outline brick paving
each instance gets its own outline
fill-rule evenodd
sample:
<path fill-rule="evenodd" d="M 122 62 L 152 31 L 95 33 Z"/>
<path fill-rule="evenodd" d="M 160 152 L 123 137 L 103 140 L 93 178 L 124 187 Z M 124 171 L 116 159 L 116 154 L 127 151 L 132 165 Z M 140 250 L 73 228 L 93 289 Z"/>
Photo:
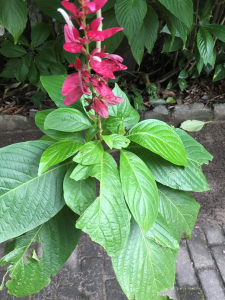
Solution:
<path fill-rule="evenodd" d="M 25 300 L 128 300 L 121 289 L 116 279 L 112 266 L 110 258 L 101 246 L 93 242 L 87 234 L 83 233 L 78 246 L 60 272 L 53 278 L 51 283 L 41 291 L 31 296 L 23 298 L 17 298 L 7 294 L 6 287 L 0 294 L 0 300 L 14 300 L 18 299 Z M 186 241 L 181 242 L 177 260 L 176 282 L 173 290 L 167 291 L 160 294 L 169 296 L 175 300 L 225 300 L 225 232 L 218 226 L 203 226 L 193 229 L 192 238 Z M 0 281 L 5 273 L 5 268 L 0 270 Z M 0 244 L 0 253 L 3 254 L 4 244 Z"/>

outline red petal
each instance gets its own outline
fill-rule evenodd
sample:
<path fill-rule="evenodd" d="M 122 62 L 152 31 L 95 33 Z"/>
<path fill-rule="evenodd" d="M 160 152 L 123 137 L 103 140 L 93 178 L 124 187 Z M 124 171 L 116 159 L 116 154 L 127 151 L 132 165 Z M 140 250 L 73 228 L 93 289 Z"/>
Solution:
<path fill-rule="evenodd" d="M 66 105 L 70 105 L 77 101 L 78 100 L 82 97 L 83 93 L 80 87 L 77 87 L 74 91 L 69 94 L 68 94 L 64 100 L 64 104 Z"/>
<path fill-rule="evenodd" d="M 64 6 L 64 8 L 65 8 L 69 11 L 76 16 L 78 16 L 79 12 L 78 8 L 72 3 L 70 3 L 64 0 L 64 1 L 61 2 L 62 6 Z"/>
<path fill-rule="evenodd" d="M 124 102 L 124 98 L 115 96 L 113 97 L 105 97 L 103 98 L 104 102 L 108 105 L 116 105 L 120 103 L 123 103 Z"/>
<path fill-rule="evenodd" d="M 98 114 L 104 118 L 108 118 L 109 116 L 108 112 L 108 108 L 105 104 L 104 102 L 97 98 L 96 97 L 92 105 L 91 104 L 91 108 L 97 112 Z"/>
<path fill-rule="evenodd" d="M 94 30 L 98 30 L 99 26 L 101 22 L 104 18 L 98 18 L 93 21 L 92 22 L 90 26 L 90 28 Z"/>
<path fill-rule="evenodd" d="M 128 68 L 125 65 L 121 64 L 118 62 L 112 61 L 108 59 L 104 60 L 104 62 L 107 68 L 108 68 L 113 72 L 121 70 L 125 70 Z"/>
<path fill-rule="evenodd" d="M 123 58 L 121 56 L 113 54 L 109 54 L 108 56 L 107 54 L 107 58 L 111 59 L 112 60 L 122 62 L 123 60 Z"/>
<path fill-rule="evenodd" d="M 67 51 L 73 53 L 82 53 L 82 51 L 83 45 L 79 43 L 73 42 L 69 43 L 64 44 L 63 48 Z"/>
<path fill-rule="evenodd" d="M 97 81 L 97 85 L 96 82 L 93 82 L 93 84 L 97 93 L 104 97 L 109 96 L 114 97 L 114 95 L 110 88 L 103 82 L 100 82 L 96 80 Z"/>
<path fill-rule="evenodd" d="M 95 0 L 91 3 L 95 3 L 95 11 L 92 12 L 96 12 L 103 7 L 108 0 Z"/>
<path fill-rule="evenodd" d="M 78 31 L 74 26 L 72 30 L 70 28 L 67 24 L 64 26 L 64 31 L 65 39 L 66 43 L 72 42 L 76 42 L 76 40 L 78 40 L 80 36 Z"/>
<path fill-rule="evenodd" d="M 104 60 L 103 62 L 99 62 L 95 60 L 91 60 L 91 66 L 93 70 L 99 74 L 104 76 L 108 78 L 115 79 L 115 77 L 111 70 L 104 64 Z"/>
<path fill-rule="evenodd" d="M 96 6 L 94 2 L 90 2 L 92 3 L 88 3 L 85 7 L 88 7 L 89 8 L 91 12 L 96 12 Z"/>
<path fill-rule="evenodd" d="M 75 68 L 78 70 L 82 68 L 82 64 L 81 60 L 77 57 L 75 63 Z"/>
<path fill-rule="evenodd" d="M 92 38 L 93 41 L 102 41 L 110 37 L 119 31 L 123 30 L 123 28 L 121 27 L 113 27 L 115 28 L 110 28 L 102 31 L 94 30 L 89 31 L 87 34 L 87 36 Z"/>
<path fill-rule="evenodd" d="M 64 82 L 62 89 L 62 95 L 67 95 L 69 94 L 77 88 L 79 84 L 79 75 L 78 73 L 74 73 L 74 74 L 69 75 Z"/>

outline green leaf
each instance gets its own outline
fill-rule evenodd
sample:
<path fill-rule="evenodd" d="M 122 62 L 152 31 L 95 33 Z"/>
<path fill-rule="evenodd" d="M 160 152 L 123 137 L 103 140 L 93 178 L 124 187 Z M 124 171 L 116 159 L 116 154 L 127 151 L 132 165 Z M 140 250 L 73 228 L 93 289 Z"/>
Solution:
<path fill-rule="evenodd" d="M 26 56 L 22 58 L 18 64 L 15 69 L 15 75 L 16 79 L 20 82 L 24 82 L 25 81 L 27 77 L 29 72 L 30 60 L 30 54 L 27 54 Z"/>
<path fill-rule="evenodd" d="M 91 126 L 93 127 L 88 128 L 85 132 L 85 138 L 87 142 L 89 142 L 94 138 L 98 131 L 98 126 L 96 125 Z"/>
<path fill-rule="evenodd" d="M 215 24 L 208 24 L 203 26 L 205 27 L 203 28 L 207 28 L 206 29 L 220 40 L 223 42 L 225 42 L 225 25 Z"/>
<path fill-rule="evenodd" d="M 213 77 L 213 82 L 221 80 L 225 78 L 225 68 L 222 64 L 218 64 L 220 65 L 217 65 L 214 76 Z"/>
<path fill-rule="evenodd" d="M 18 45 L 13 45 L 15 44 L 11 41 L 10 41 L 7 40 L 2 43 L 1 42 L 1 46 L 0 53 L 5 56 L 10 58 L 15 57 L 20 57 L 27 53 L 25 49 L 22 46 Z"/>
<path fill-rule="evenodd" d="M 47 41 L 43 43 L 43 45 L 37 48 L 36 49 L 36 50 L 41 57 L 47 60 L 49 60 L 49 62 L 59 62 L 57 59 L 56 55 L 54 51 L 54 46 L 56 41 L 52 40 L 53 41 Z M 62 46 L 63 48 L 63 45 Z"/>
<path fill-rule="evenodd" d="M 50 113 L 46 118 L 45 120 L 44 127 L 45 130 L 50 129 L 52 129 L 65 132 L 69 132 L 80 131 L 88 128 L 92 126 L 92 125 L 88 117 L 78 110 L 70 108 L 58 108 Z"/>
<path fill-rule="evenodd" d="M 11 280 L 7 282 L 8 292 L 9 293 L 17 297 L 24 297 L 35 293 L 42 289 L 51 282 L 49 277 L 55 275 L 62 267 L 66 262 L 74 250 L 80 238 L 81 234 L 80 230 L 76 229 L 74 226 L 77 217 L 66 205 L 58 214 L 48 221 L 22 236 L 8 243 L 7 247 L 11 246 L 10 252 L 5 257 L 0 260 L 0 265 L 4 265 L 11 263 L 8 269 L 10 273 Z M 40 243 L 43 251 L 42 257 L 39 259 L 34 249 L 32 252 L 33 253 L 32 257 L 27 257 L 28 261 L 27 265 L 24 261 L 25 254 L 34 241 Z"/>
<path fill-rule="evenodd" d="M 186 131 L 193 132 L 200 131 L 206 123 L 207 122 L 204 122 L 196 120 L 188 120 L 184 122 L 183 122 L 180 127 L 182 129 Z"/>
<path fill-rule="evenodd" d="M 150 237 L 159 243 L 164 247 L 166 248 L 179 249 L 179 244 L 177 240 L 175 238 L 172 231 L 167 224 L 165 220 L 159 212 L 156 221 L 151 229 L 148 231 L 147 236 Z"/>
<path fill-rule="evenodd" d="M 27 20 L 27 13 L 28 15 L 27 6 L 27 1 L 9 0 L 5 1 L 0 1 L 0 22 L 13 36 L 15 41 L 15 45 L 17 43 L 18 39 L 23 32 L 26 26 Z"/>
<path fill-rule="evenodd" d="M 172 288 L 175 280 L 176 258 L 178 251 L 168 248 L 163 248 L 144 232 L 132 218 L 130 233 L 126 244 L 118 257 L 113 257 L 112 260 L 113 267 L 117 278 L 122 288 L 129 300 L 133 300 L 135 296 L 135 300 L 157 300 L 161 299 L 158 293 Z"/>
<path fill-rule="evenodd" d="M 139 157 L 132 153 L 127 151 L 122 150 L 120 158 L 120 174 L 122 186 L 126 201 L 128 205 L 130 210 L 136 221 L 146 232 L 152 227 L 156 220 L 158 212 L 158 201 L 159 201 L 157 188 L 156 183 L 151 173 L 143 161 Z"/>
<path fill-rule="evenodd" d="M 45 93 L 42 91 L 39 91 L 35 92 L 32 96 L 32 102 L 33 102 L 35 106 L 39 107 L 41 106 L 41 102 L 45 99 Z"/>
<path fill-rule="evenodd" d="M 210 65 L 213 54 L 214 46 L 213 39 L 211 35 L 207 30 L 202 27 L 200 27 L 200 28 L 197 35 L 197 46 L 200 54 L 206 66 L 208 62 Z"/>
<path fill-rule="evenodd" d="M 140 157 L 148 167 L 156 181 L 161 183 L 174 189 L 199 192 L 206 191 L 210 189 L 201 168 L 201 163 L 208 163 L 208 159 L 212 159 L 209 153 L 199 144 L 195 141 L 189 140 L 185 145 L 186 147 L 186 152 L 190 153 L 188 152 L 191 148 L 192 152 L 188 161 L 187 167 L 183 167 L 175 165 L 167 161 L 161 157 L 138 145 L 133 144 L 128 147 L 128 150 L 134 153 Z M 202 161 L 199 156 L 202 155 Z M 197 143 L 195 145 L 194 141 Z"/>
<path fill-rule="evenodd" d="M 67 106 L 63 103 L 65 96 L 62 95 L 62 87 L 66 78 L 69 76 L 67 75 L 53 75 L 51 76 L 41 76 L 40 79 L 44 87 L 47 91 L 50 97 L 55 103 L 59 108 L 74 108 L 79 110 L 83 112 L 85 112 L 83 105 L 81 101 L 81 100 L 76 101 L 74 104 Z"/>
<path fill-rule="evenodd" d="M 50 113 L 54 111 L 54 109 L 47 109 L 49 110 L 40 111 L 39 110 L 35 116 L 35 122 L 36 124 L 40 129 L 43 132 L 47 135 L 56 140 L 59 140 L 72 139 L 77 142 L 80 143 L 85 143 L 81 141 L 79 134 L 80 134 L 79 132 L 77 133 L 64 132 L 50 129 L 49 130 L 45 130 L 44 127 L 44 123 L 46 118 Z"/>
<path fill-rule="evenodd" d="M 187 86 L 187 81 L 184 79 L 179 79 L 178 82 L 179 86 L 182 92 Z"/>
<path fill-rule="evenodd" d="M 104 149 L 102 145 L 100 140 L 95 140 L 97 141 L 92 141 L 87 143 L 81 147 L 79 153 L 74 157 L 74 161 L 83 165 L 89 165 L 94 164 L 101 160 L 102 157 L 104 153 Z"/>
<path fill-rule="evenodd" d="M 0 225 L 1 227 L 0 242 L 13 238 L 33 229 L 43 223 L 48 221 L 52 217 L 64 206 L 63 191 L 62 182 L 69 165 L 68 162 L 54 167 L 43 175 L 38 176 L 38 167 L 41 156 L 45 149 L 53 143 L 45 141 L 33 141 L 31 142 L 21 143 L 8 146 L 0 149 L 0 171 L 1 175 L 0 188 Z"/>
<path fill-rule="evenodd" d="M 193 21 L 193 1 L 191 0 L 178 0 L 180 1 L 174 0 L 159 0 L 159 2 L 163 5 L 173 14 L 182 22 L 189 28 L 191 28 Z"/>
<path fill-rule="evenodd" d="M 167 52 L 172 52 L 176 51 L 180 49 L 182 49 L 183 45 L 183 42 L 181 38 L 175 37 L 173 44 L 172 41 L 172 36 L 168 36 L 163 47 L 162 52 L 162 53 Z M 172 46 L 171 48 L 171 44 L 172 42 Z"/>
<path fill-rule="evenodd" d="M 61 4 L 61 0 L 47 0 L 49 1 L 43 0 L 35 0 L 35 1 L 37 4 L 46 15 L 57 20 L 58 21 L 65 22 L 64 18 L 62 16 L 57 10 L 59 8 L 64 9 L 64 8 Z"/>
<path fill-rule="evenodd" d="M 76 226 L 89 234 L 92 240 L 102 245 L 110 256 L 114 256 L 119 255 L 125 244 L 129 233 L 130 223 L 130 215 L 125 203 L 123 194 L 116 162 L 110 154 L 105 153 L 99 163 L 91 166 L 90 176 L 95 177 L 100 181 L 100 195 L 78 220 Z M 83 168 L 90 169 L 90 165 Z"/>
<path fill-rule="evenodd" d="M 116 149 L 120 149 L 128 147 L 130 140 L 125 137 L 118 134 L 113 134 L 111 135 L 103 135 L 101 136 L 105 142 L 109 147 L 111 149 L 115 148 Z"/>
<path fill-rule="evenodd" d="M 186 69 L 184 69 L 180 72 L 179 77 L 181 79 L 186 79 L 188 77 L 188 73 L 187 73 Z"/>
<path fill-rule="evenodd" d="M 95 179 L 91 177 L 88 178 L 83 180 L 77 181 L 74 180 L 70 178 L 70 176 L 76 165 L 77 164 L 73 164 L 67 172 L 63 182 L 64 196 L 66 204 L 76 213 L 80 215 L 84 213 L 87 208 L 91 205 L 96 198 L 96 188 Z"/>
<path fill-rule="evenodd" d="M 196 41 L 195 50 L 195 57 L 198 73 L 200 74 L 203 68 L 204 64 L 203 58 L 201 56 L 198 49 L 197 43 Z"/>
<path fill-rule="evenodd" d="M 116 0 L 115 9 L 116 16 L 117 20 L 120 25 L 120 26 L 124 28 L 124 31 L 128 38 L 129 39 L 131 39 L 136 32 L 140 29 L 142 22 L 147 12 L 147 4 L 145 0 L 138 0 L 134 1 L 126 0 Z"/>
<path fill-rule="evenodd" d="M 33 26 L 32 25 L 31 32 L 31 46 L 36 47 L 44 43 L 45 40 L 47 39 L 51 32 L 52 26 L 52 24 L 48 24 L 40 22 Z"/>
<path fill-rule="evenodd" d="M 187 161 L 184 147 L 178 135 L 174 134 L 174 130 L 164 122 L 157 120 L 146 120 L 141 122 L 132 128 L 128 133 L 127 138 L 158 154 L 164 158 L 175 164 L 180 165 L 187 165 Z"/>
<path fill-rule="evenodd" d="M 56 75 L 67 74 L 67 71 L 64 65 L 60 63 L 54 62 L 53 61 L 51 62 L 50 63 L 49 67 L 51 75 Z"/>
<path fill-rule="evenodd" d="M 28 74 L 28 79 L 30 82 L 32 84 L 36 86 L 37 86 L 37 85 L 40 80 L 40 74 L 34 62 L 32 60 Z"/>
<path fill-rule="evenodd" d="M 179 242 L 183 233 L 187 231 L 187 235 L 191 235 L 194 226 L 196 221 L 200 206 L 195 200 L 196 199 L 192 198 L 188 192 L 180 191 L 175 190 L 160 184 L 158 185 L 159 193 L 159 200 L 160 198 L 159 207 L 159 213 L 163 216 L 173 233 L 178 242 Z"/>
<path fill-rule="evenodd" d="M 172 97 L 168 97 L 166 101 L 166 103 L 171 104 L 177 103 L 176 102 L 176 100 Z"/>
<path fill-rule="evenodd" d="M 140 116 L 138 112 L 130 105 L 130 110 L 129 108 L 130 113 L 129 116 L 124 119 L 124 124 L 127 130 L 131 129 L 134 126 L 139 122 L 140 118 Z"/>
<path fill-rule="evenodd" d="M 14 72 L 16 67 L 20 61 L 20 59 L 18 58 L 14 58 L 10 59 L 6 62 L 4 70 L 0 73 L 0 77 L 7 78 L 14 78 L 15 76 Z"/>
<path fill-rule="evenodd" d="M 215 0 L 207 0 L 207 1 L 204 6 L 203 11 L 201 16 L 201 20 L 209 19 L 209 18 L 211 14 L 211 12 L 215 2 Z"/>
<path fill-rule="evenodd" d="M 108 107 L 109 115 L 115 117 L 120 117 L 125 118 L 129 116 L 130 114 L 130 103 L 128 98 L 124 92 L 120 89 L 117 83 L 116 82 L 115 87 L 113 90 L 114 95 L 120 97 L 124 98 L 125 101 L 124 102 L 117 105 L 111 106 Z"/>
<path fill-rule="evenodd" d="M 63 140 L 65 141 L 60 141 L 56 143 L 55 143 L 47 148 L 42 155 L 41 158 L 39 166 L 38 175 L 40 175 L 49 169 L 50 167 L 62 162 L 76 153 L 83 145 L 73 140 Z"/>

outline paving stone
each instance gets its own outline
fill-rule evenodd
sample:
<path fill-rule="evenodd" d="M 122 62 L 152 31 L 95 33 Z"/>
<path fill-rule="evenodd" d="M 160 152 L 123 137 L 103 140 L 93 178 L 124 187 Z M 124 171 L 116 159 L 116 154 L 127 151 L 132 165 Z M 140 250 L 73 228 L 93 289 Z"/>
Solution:
<path fill-rule="evenodd" d="M 194 103 L 186 106 L 184 105 L 176 105 L 173 112 L 172 119 L 176 124 L 177 125 L 182 122 L 188 120 L 196 120 L 207 121 L 212 119 L 212 112 L 210 108 L 208 107 L 204 107 L 204 104 L 202 103 Z"/>
<path fill-rule="evenodd" d="M 115 278 L 116 277 L 115 274 L 114 270 L 113 270 L 111 258 L 108 256 L 106 252 L 104 254 L 104 273 L 106 277 L 106 280 L 109 279 Z"/>
<path fill-rule="evenodd" d="M 5 299 L 10 300 L 29 300 L 32 298 L 30 296 L 24 297 L 16 297 L 12 295 L 8 295 L 8 298 Z M 0 298 L 1 300 L 3 299 L 1 298 Z"/>
<path fill-rule="evenodd" d="M 169 122 L 171 121 L 171 117 L 170 119 L 169 115 L 165 115 L 154 111 L 147 111 L 146 113 L 145 111 L 144 117 L 145 121 L 147 119 L 155 119 L 160 120 L 164 122 Z"/>
<path fill-rule="evenodd" d="M 205 240 L 204 235 L 200 228 L 198 228 L 193 230 L 191 239 L 187 240 L 187 244 L 191 255 L 191 258 L 194 263 L 194 267 L 198 270 L 202 268 L 214 268 L 214 263 L 211 255 L 208 248 Z"/>
<path fill-rule="evenodd" d="M 166 107 L 162 105 L 160 105 L 156 106 L 153 110 L 153 112 L 154 112 L 165 115 L 169 115 L 169 113 Z"/>
<path fill-rule="evenodd" d="M 198 283 L 193 266 L 193 263 L 192 263 L 188 252 L 186 244 L 185 246 L 180 246 L 180 249 L 178 253 L 176 265 L 176 278 L 179 289 L 194 288 L 198 288 Z"/>
<path fill-rule="evenodd" d="M 0 259 L 1 259 L 6 255 L 4 254 L 5 246 L 6 242 L 2 243 L 0 245 Z M 6 266 L 1 266 L 0 269 L 1 272 L 5 271 L 6 272 L 9 265 L 4 265 Z"/>
<path fill-rule="evenodd" d="M 75 249 L 77 250 L 75 250 L 59 272 L 58 274 L 58 278 L 59 286 L 71 286 L 75 284 L 75 283 L 79 281 L 79 265 L 78 248 Z"/>
<path fill-rule="evenodd" d="M 4 132 L 19 130 L 24 131 L 24 127 L 27 130 L 37 129 L 37 127 L 33 119 L 28 119 L 24 116 L 20 115 L 14 115 L 13 117 L 10 115 L 2 114 L 1 112 L 0 117 L 0 129 L 1 133 Z"/>
<path fill-rule="evenodd" d="M 80 285 L 76 284 L 72 286 L 65 286 L 58 288 L 58 299 L 61 300 L 78 300 L 83 299 L 83 297 L 82 292 L 81 294 L 79 290 L 79 286 Z"/>
<path fill-rule="evenodd" d="M 159 295 L 167 295 L 173 299 L 176 300 L 180 299 L 179 298 L 179 297 L 175 289 L 171 289 L 173 290 L 164 291 L 166 292 L 159 293 Z"/>
<path fill-rule="evenodd" d="M 212 105 L 214 106 L 214 114 L 215 120 L 225 120 L 225 104 L 216 104 Z"/>
<path fill-rule="evenodd" d="M 208 226 L 210 225 L 206 225 L 203 227 L 207 240 L 208 244 L 211 245 L 221 245 L 225 244 L 225 236 L 220 226 L 216 225 Z"/>
<path fill-rule="evenodd" d="M 225 300 L 225 295 L 222 284 L 219 277 L 219 273 L 214 270 L 201 270 L 203 271 L 199 271 L 198 274 L 202 287 L 206 300 Z"/>
<path fill-rule="evenodd" d="M 106 299 L 109 300 L 128 300 L 127 296 L 125 295 L 120 286 L 117 280 L 118 279 L 110 279 L 112 280 L 108 280 L 105 282 L 106 288 Z"/>
<path fill-rule="evenodd" d="M 103 256 L 103 247 L 102 247 L 98 244 L 92 241 L 88 234 L 84 233 L 82 233 L 79 243 L 79 253 L 80 257 L 87 257 L 85 256 L 92 257 L 96 257 Z"/>
<path fill-rule="evenodd" d="M 194 291 L 183 291 L 179 293 L 181 300 L 204 300 L 204 297 L 200 291 L 196 290 Z"/>
<path fill-rule="evenodd" d="M 7 300 L 7 289 L 4 285 L 4 287 L 2 291 L 0 291 L 0 299 L 3 300 Z M 2 283 L 4 275 L 6 274 L 4 273 L 6 272 L 2 271 L 0 273 L 0 285 Z M 6 281 L 5 282 L 6 284 Z"/>
<path fill-rule="evenodd" d="M 105 293 L 104 288 L 103 275 L 104 263 L 103 258 L 97 257 L 94 257 L 90 258 L 86 258 L 82 259 L 81 263 L 82 281 L 81 285 L 82 287 L 81 293 L 83 294 L 83 299 L 88 300 L 105 300 Z"/>
<path fill-rule="evenodd" d="M 48 284 L 45 288 L 38 292 L 32 295 L 32 300 L 54 300 L 58 298 L 56 298 L 57 292 L 56 285 L 52 282 L 49 284 Z"/>
<path fill-rule="evenodd" d="M 225 246 L 215 246 L 211 248 L 214 257 L 219 270 L 224 282 L 225 282 L 225 253 L 223 253 L 223 251 L 225 252 Z"/>

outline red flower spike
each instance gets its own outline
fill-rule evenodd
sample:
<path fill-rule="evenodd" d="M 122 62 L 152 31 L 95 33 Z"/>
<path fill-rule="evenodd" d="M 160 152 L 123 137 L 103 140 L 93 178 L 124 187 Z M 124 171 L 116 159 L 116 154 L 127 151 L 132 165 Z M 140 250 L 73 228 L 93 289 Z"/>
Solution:
<path fill-rule="evenodd" d="M 83 93 L 80 87 L 78 86 L 75 90 L 68 94 L 64 100 L 64 104 L 66 105 L 70 105 L 77 101 L 78 100 L 82 97 Z"/>
<path fill-rule="evenodd" d="M 98 30 L 100 24 L 103 19 L 104 18 L 98 18 L 93 21 L 92 22 L 90 26 L 90 28 L 94 30 Z"/>
<path fill-rule="evenodd" d="M 62 95 L 67 95 L 73 91 L 78 87 L 79 83 L 79 75 L 78 73 L 74 73 L 70 75 L 69 75 L 64 82 L 62 89 Z"/>
<path fill-rule="evenodd" d="M 82 64 L 81 60 L 77 57 L 75 63 L 75 65 L 74 65 L 77 70 L 81 69 L 82 68 Z"/>
<path fill-rule="evenodd" d="M 108 118 L 109 116 L 108 112 L 108 108 L 106 104 L 101 100 L 97 98 L 95 98 L 93 104 L 91 106 L 92 109 L 97 112 L 100 116 L 104 118 Z"/>

